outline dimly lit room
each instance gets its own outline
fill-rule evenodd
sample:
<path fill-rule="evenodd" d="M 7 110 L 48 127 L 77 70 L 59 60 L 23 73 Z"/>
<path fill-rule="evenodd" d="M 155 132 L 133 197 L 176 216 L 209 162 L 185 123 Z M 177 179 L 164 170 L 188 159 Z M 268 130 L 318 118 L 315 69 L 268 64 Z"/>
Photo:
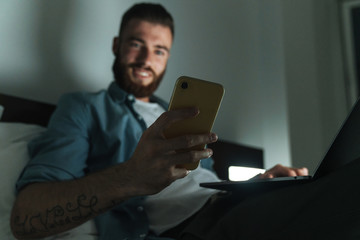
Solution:
<path fill-rule="evenodd" d="M 213 169 L 218 181 L 238 182 L 259 176 L 268 177 L 267 171 L 275 166 L 297 169 L 307 168 L 307 175 L 314 176 L 322 160 L 337 146 L 343 145 L 333 140 L 340 139 L 339 132 L 358 100 L 360 77 L 360 0 L 151 0 L 146 3 L 160 4 L 173 16 L 174 30 L 170 41 L 156 45 L 158 59 L 164 53 L 168 59 L 164 63 L 164 76 L 154 95 L 162 99 L 166 104 L 171 101 L 177 79 L 182 76 L 204 80 L 221 85 L 224 93 L 211 129 L 217 136 L 217 141 L 205 142 L 214 162 Z M 29 1 L 11 0 L 1 0 L 0 7 L 0 161 L 1 166 L 0 187 L 4 191 L 0 201 L 0 239 L 15 239 L 10 226 L 10 218 L 19 227 L 29 220 L 29 227 L 17 232 L 18 239 L 45 226 L 43 232 L 50 231 L 53 227 L 46 222 L 53 218 L 34 214 L 33 221 L 11 214 L 12 208 L 19 190 L 28 190 L 38 178 L 34 176 L 21 186 L 20 175 L 24 180 L 28 175 L 24 169 L 30 158 L 43 152 L 38 145 L 32 147 L 28 144 L 40 136 L 56 132 L 58 137 L 76 130 L 67 130 L 69 120 L 60 115 L 67 109 L 74 106 L 69 102 L 57 107 L 64 94 L 86 92 L 95 95 L 105 91 L 116 83 L 114 56 L 124 62 L 125 39 L 118 37 L 123 14 L 134 5 L 143 1 L 127 0 L 118 1 L 112 0 L 33 0 Z M 152 125 L 147 122 L 141 133 L 110 146 L 113 128 L 105 124 L 114 124 L 118 118 L 113 116 L 102 123 L 101 116 L 96 115 L 100 120 L 99 126 L 95 127 L 93 122 L 79 123 L 75 117 L 70 120 L 84 128 L 75 139 L 68 137 L 51 145 L 48 149 L 70 144 L 84 145 L 81 141 L 94 142 L 83 148 L 89 153 L 81 174 L 65 170 L 60 180 L 80 179 L 106 169 L 95 163 L 91 165 L 95 158 L 106 158 L 115 147 L 128 150 L 119 153 L 119 157 L 134 163 L 136 157 L 153 153 L 147 146 L 158 148 L 168 146 L 145 140 L 150 136 L 145 129 L 156 129 L 158 120 Z M 100 209 L 91 204 L 102 200 L 94 197 L 81 199 L 79 194 L 77 211 L 87 211 L 87 222 L 75 228 L 61 228 L 54 236 L 40 235 L 50 239 L 134 239 L 130 236 L 100 237 L 97 223 L 93 222 L 94 217 L 108 209 L 110 204 L 125 206 L 128 200 L 113 200 Z M 164 228 L 159 229 L 150 225 L 149 233 L 168 239 L 176 239 L 169 235 L 161 235 L 174 225 L 159 224 Z M 105 128 L 103 136 L 94 138 L 86 124 L 94 128 Z M 86 120 L 85 111 L 95 114 L 91 107 L 75 108 L 79 116 Z M 160 191 L 150 190 L 127 197 L 141 199 Z M 344 150 L 347 158 L 358 159 L 360 155 L 354 148 Z M 133 48 L 148 43 L 137 37 L 131 36 Z M 82 157 L 86 152 L 63 152 L 62 159 L 74 155 Z M 53 170 L 54 177 L 46 171 L 42 173 L 48 179 L 56 181 L 58 170 Z M 110 106 L 96 104 L 100 113 L 110 111 Z M 141 232 L 138 239 L 160 239 Z M 360 139 L 356 130 L 351 129 L 353 143 Z M 286 230 L 283 235 L 271 235 L 278 239 L 289 239 Z M 58 131 L 48 126 L 49 120 L 60 126 Z M 344 228 L 350 239 L 357 239 L 351 230 Z M 188 168 L 183 174 L 190 177 L 196 170 Z M 228 189 L 216 188 L 210 191 L 225 193 Z M 37 157 L 30 166 L 43 164 Z M 147 30 L 165 25 L 153 23 Z M 143 206 L 138 206 L 136 211 L 141 212 L 151 200 Z M 98 144 L 109 148 L 100 153 Z M 135 107 L 130 112 L 140 120 Z M 152 40 L 161 38 L 163 34 L 155 34 Z M 52 138 L 45 138 L 40 143 L 51 142 Z M 142 174 L 130 172 L 131 178 Z M 38 167 L 35 172 L 41 175 L 42 169 Z M 125 164 L 130 169 L 137 164 Z M 250 199 L 244 205 L 252 207 Z M 360 223 L 358 215 L 353 224 Z M 174 168 L 172 174 L 181 174 Z M 169 124 L 164 120 L 161 127 Z M 88 210 L 79 210 L 86 205 Z M 180 155 L 181 150 L 172 152 Z M 108 164 L 113 167 L 117 161 Z M 145 70 L 139 75 L 146 76 Z M 188 139 L 188 144 L 196 144 Z M 212 183 L 213 177 L 206 180 Z M 136 100 L 142 99 L 135 94 Z M 337 152 L 337 157 L 344 155 Z"/>

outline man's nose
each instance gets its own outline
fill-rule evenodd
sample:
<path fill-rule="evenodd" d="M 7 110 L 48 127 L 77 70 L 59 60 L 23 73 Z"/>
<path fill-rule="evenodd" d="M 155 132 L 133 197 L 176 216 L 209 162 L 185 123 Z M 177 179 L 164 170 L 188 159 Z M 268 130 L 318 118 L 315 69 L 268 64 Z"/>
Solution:
<path fill-rule="evenodd" d="M 147 66 L 151 66 L 152 64 L 152 55 L 148 48 L 142 48 L 139 55 L 138 56 L 137 61 L 143 65 Z"/>

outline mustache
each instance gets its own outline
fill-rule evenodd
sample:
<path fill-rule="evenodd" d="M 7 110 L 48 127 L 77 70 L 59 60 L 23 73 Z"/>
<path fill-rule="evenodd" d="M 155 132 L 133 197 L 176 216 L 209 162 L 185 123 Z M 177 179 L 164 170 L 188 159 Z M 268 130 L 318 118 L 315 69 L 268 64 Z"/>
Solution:
<path fill-rule="evenodd" d="M 140 63 L 134 62 L 136 63 L 131 63 L 126 65 L 125 67 L 134 68 L 141 68 L 147 71 L 151 71 L 153 75 L 154 76 L 155 76 L 155 72 L 151 67 L 147 66 L 142 63 Z M 120 59 L 119 54 L 116 54 L 115 57 L 113 64 L 112 69 L 114 73 L 118 72 L 118 66 L 122 64 L 120 64 Z"/>
<path fill-rule="evenodd" d="M 144 66 L 144 64 L 140 63 L 130 63 L 132 64 L 128 64 L 127 67 L 134 68 L 139 68 L 143 69 L 147 71 L 151 71 L 154 75 L 155 74 L 154 70 L 150 67 L 148 66 Z"/>

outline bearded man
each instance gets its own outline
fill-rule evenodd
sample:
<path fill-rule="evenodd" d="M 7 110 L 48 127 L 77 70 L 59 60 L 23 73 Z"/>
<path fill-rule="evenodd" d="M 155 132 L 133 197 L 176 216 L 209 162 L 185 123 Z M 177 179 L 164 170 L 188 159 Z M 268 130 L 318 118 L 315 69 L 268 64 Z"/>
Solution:
<path fill-rule="evenodd" d="M 198 110 L 192 108 L 166 112 L 167 103 L 153 95 L 164 75 L 169 57 L 174 35 L 174 28 L 172 16 L 159 4 L 136 4 L 125 13 L 122 20 L 119 36 L 114 38 L 112 50 L 115 56 L 113 67 L 115 81 L 111 83 L 108 89 L 95 93 L 73 93 L 64 95 L 60 100 L 46 131 L 41 137 L 31 142 L 29 146 L 31 160 L 24 170 L 17 183 L 18 195 L 12 213 L 11 223 L 13 234 L 18 238 L 36 238 L 50 236 L 69 230 L 91 219 L 95 219 L 99 239 L 165 239 L 165 237 L 177 237 L 187 224 L 206 205 L 215 191 L 199 187 L 199 182 L 219 180 L 212 171 L 211 149 L 197 150 L 179 154 L 176 150 L 217 141 L 217 137 L 214 133 L 184 136 L 171 139 L 164 139 L 163 131 L 174 122 L 198 115 Z M 304 173 L 302 169 L 283 168 L 279 171 L 269 170 L 268 175 L 298 175 Z M 202 159 L 201 166 L 191 173 L 185 169 L 176 166 L 187 163 L 196 162 Z"/>

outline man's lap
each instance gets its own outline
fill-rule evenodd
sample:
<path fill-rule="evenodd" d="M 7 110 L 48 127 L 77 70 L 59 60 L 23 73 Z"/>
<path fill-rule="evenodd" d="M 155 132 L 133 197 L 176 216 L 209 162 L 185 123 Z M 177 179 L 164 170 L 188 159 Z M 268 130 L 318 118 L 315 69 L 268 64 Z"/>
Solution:
<path fill-rule="evenodd" d="M 180 239 L 301 239 L 313 239 L 318 238 L 343 239 L 347 236 L 351 239 L 357 239 L 360 235 L 360 182 L 359 177 L 360 161 L 355 161 L 341 169 L 311 183 L 277 190 L 263 194 L 242 199 L 231 194 L 222 196 L 204 208 L 184 230 Z"/>

